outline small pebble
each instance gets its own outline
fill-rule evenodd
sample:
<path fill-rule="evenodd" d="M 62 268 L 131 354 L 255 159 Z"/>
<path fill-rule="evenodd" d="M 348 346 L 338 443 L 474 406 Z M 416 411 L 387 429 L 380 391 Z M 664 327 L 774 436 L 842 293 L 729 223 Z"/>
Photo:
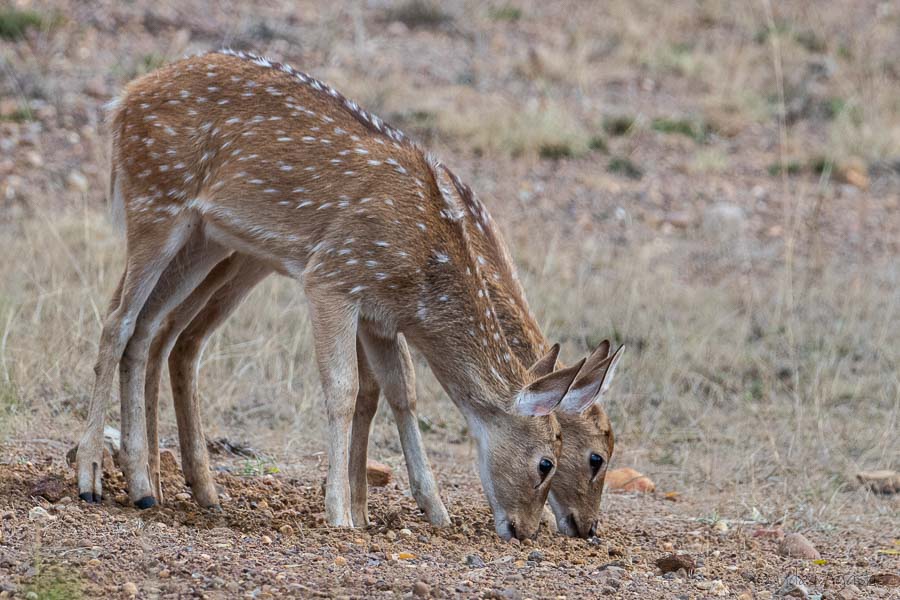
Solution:
<path fill-rule="evenodd" d="M 280 526 L 279 530 L 282 535 L 288 536 L 293 535 L 294 531 L 292 526 L 288 524 L 287 524 Z"/>
<path fill-rule="evenodd" d="M 334 560 L 334 564 L 339 567 L 341 567 L 346 566 L 348 562 L 346 558 L 342 556 L 337 556 Z"/>
<path fill-rule="evenodd" d="M 465 561 L 467 566 L 474 568 L 482 568 L 486 566 L 485 562 L 479 555 L 475 554 L 467 555 Z"/>
<path fill-rule="evenodd" d="M 413 535 L 411 530 L 407 528 L 402 528 L 404 529 L 400 529 L 399 533 L 400 537 L 407 538 L 411 537 Z"/>
<path fill-rule="evenodd" d="M 859 597 L 860 589 L 856 586 L 852 584 L 840 590 L 837 594 L 837 600 L 854 600 Z"/>
<path fill-rule="evenodd" d="M 263 535 L 261 538 L 262 543 L 266 544 L 270 544 L 272 543 L 272 539 L 268 536 L 267 535 Z"/>
<path fill-rule="evenodd" d="M 776 596 L 783 597 L 808 598 L 809 594 L 809 590 L 803 581 L 796 575 L 788 575 L 785 579 L 782 585 L 776 593 Z"/>
<path fill-rule="evenodd" d="M 428 597 L 431 593 L 431 588 L 424 582 L 420 580 L 415 582 L 412 588 L 412 592 L 415 596 L 422 597 Z"/>
<path fill-rule="evenodd" d="M 40 506 L 36 506 L 29 510 L 29 519 L 33 521 L 49 521 L 56 520 L 57 517 L 49 514 L 47 510 Z"/>
<path fill-rule="evenodd" d="M 884 573 L 873 574 L 869 580 L 869 584 L 876 585 L 887 587 L 900 587 L 900 575 L 893 573 L 884 572 Z"/>
<path fill-rule="evenodd" d="M 656 566 L 660 569 L 663 574 L 671 572 L 677 572 L 683 568 L 690 575 L 696 568 L 696 561 L 688 554 L 673 554 L 675 553 L 656 559 Z"/>
<path fill-rule="evenodd" d="M 792 533 L 785 536 L 779 544 L 778 553 L 782 556 L 815 560 L 822 558 L 819 552 L 806 537 L 799 533 Z"/>
<path fill-rule="evenodd" d="M 529 553 L 527 560 L 535 562 L 541 562 L 545 560 L 544 554 L 538 550 L 534 550 Z"/>
<path fill-rule="evenodd" d="M 135 597 L 138 593 L 138 589 L 136 584 L 132 582 L 126 582 L 122 587 L 122 592 L 128 596 Z"/>

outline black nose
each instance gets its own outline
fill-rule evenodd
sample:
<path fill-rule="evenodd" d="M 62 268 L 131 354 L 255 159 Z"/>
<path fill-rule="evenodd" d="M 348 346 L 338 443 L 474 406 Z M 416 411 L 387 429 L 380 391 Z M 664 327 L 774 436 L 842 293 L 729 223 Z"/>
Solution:
<path fill-rule="evenodd" d="M 512 538 L 514 538 L 518 539 L 518 534 L 517 536 L 516 528 L 514 523 L 510 522 L 508 525 L 510 534 Z"/>

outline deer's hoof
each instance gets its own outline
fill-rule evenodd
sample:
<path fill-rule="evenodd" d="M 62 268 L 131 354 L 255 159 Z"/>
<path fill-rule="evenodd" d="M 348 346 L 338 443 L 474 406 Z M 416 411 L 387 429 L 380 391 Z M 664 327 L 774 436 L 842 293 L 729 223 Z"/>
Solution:
<path fill-rule="evenodd" d="M 136 501 L 135 502 L 135 506 L 141 509 L 149 509 L 157 504 L 155 498 L 152 496 L 146 496 Z"/>
<path fill-rule="evenodd" d="M 101 495 L 93 492 L 84 492 L 79 494 L 79 498 L 84 501 L 88 503 L 101 503 Z"/>

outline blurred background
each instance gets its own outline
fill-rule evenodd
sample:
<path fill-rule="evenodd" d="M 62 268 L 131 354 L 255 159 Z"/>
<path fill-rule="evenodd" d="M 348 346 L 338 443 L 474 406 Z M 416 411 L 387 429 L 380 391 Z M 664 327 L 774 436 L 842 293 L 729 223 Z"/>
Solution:
<path fill-rule="evenodd" d="M 854 475 L 862 469 L 897 468 L 900 457 L 900 99 L 900 4 L 870 0 L 747 2 L 631 0 L 600 2 L 370 0 L 366 2 L 150 2 L 13 0 L 0 7 L 0 414 L 0 436 L 11 445 L 38 437 L 74 443 L 84 423 L 102 314 L 121 271 L 124 243 L 105 215 L 108 145 L 102 107 L 129 80 L 186 55 L 228 46 L 271 56 L 320 77 L 432 150 L 474 187 L 499 224 L 513 252 L 533 310 L 549 338 L 561 342 L 568 362 L 607 336 L 629 346 L 608 404 L 618 443 L 614 466 L 636 466 L 660 486 L 707 497 L 708 510 L 818 526 L 857 517 L 890 518 L 893 508 L 859 488 Z M 200 375 L 207 433 L 243 441 L 263 450 L 282 471 L 304 465 L 323 449 L 323 414 L 303 296 L 295 283 L 273 277 L 262 285 L 207 347 Z M 464 421 L 420 361 L 418 375 L 421 424 L 435 464 L 455 445 L 468 445 Z M 402 464 L 392 418 L 379 412 L 372 454 L 394 465 Z M 177 447 L 175 423 L 167 388 L 162 399 L 163 444 Z M 439 467 L 439 471 L 472 471 L 467 465 Z"/>

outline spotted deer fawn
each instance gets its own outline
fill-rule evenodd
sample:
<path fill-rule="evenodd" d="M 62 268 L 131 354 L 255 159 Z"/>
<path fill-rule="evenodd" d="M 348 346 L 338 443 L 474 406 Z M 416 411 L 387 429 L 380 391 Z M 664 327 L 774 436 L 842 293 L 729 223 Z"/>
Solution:
<path fill-rule="evenodd" d="M 88 425 L 78 448 L 79 495 L 90 502 L 101 499 L 102 430 L 116 364 L 119 368 L 122 402 L 122 456 L 131 500 L 143 508 L 154 504 L 144 401 L 149 351 L 164 319 L 210 280 L 238 278 L 247 287 L 271 271 L 300 280 L 307 297 L 328 422 L 329 462 L 326 490 L 326 520 L 334 526 L 364 525 L 365 507 L 353 502 L 352 488 L 365 481 L 364 451 L 351 450 L 351 431 L 369 424 L 368 405 L 380 386 L 393 404 L 410 400 L 411 365 L 404 338 L 420 350 L 448 394 L 465 417 L 477 443 L 479 471 L 499 536 L 533 537 L 560 455 L 561 441 L 554 409 L 600 393 L 613 359 L 603 347 L 573 366 L 554 370 L 556 347 L 528 369 L 506 337 L 483 269 L 485 261 L 470 238 L 467 222 L 474 218 L 483 226 L 490 219 L 468 189 L 444 166 L 409 142 L 402 134 L 319 81 L 263 58 L 225 52 L 182 60 L 130 84 L 112 108 L 113 149 L 110 188 L 113 205 L 123 214 L 127 238 L 126 267 L 103 323 Z M 195 434 L 197 403 L 190 402 L 177 417 L 187 436 Z M 446 512 L 435 492 L 436 504 L 423 506 L 431 522 L 447 523 Z M 437 489 L 423 453 L 417 480 L 429 490 Z M 230 298 L 224 298 L 219 311 L 226 315 Z"/>
<path fill-rule="evenodd" d="M 218 506 L 218 498 L 212 482 L 198 408 L 199 398 L 196 379 L 202 345 L 255 285 L 272 271 L 262 262 L 236 254 L 221 262 L 192 294 L 171 313 L 154 340 L 148 364 L 146 394 L 151 477 L 157 499 L 163 498 L 159 478 L 157 406 L 161 365 L 168 356 L 185 475 L 200 505 Z M 612 455 L 614 440 L 609 420 L 600 402 L 609 386 L 622 348 L 605 362 L 607 371 L 600 390 L 594 394 L 567 394 L 556 412 L 562 429 L 563 449 L 556 473 L 550 484 L 549 501 L 554 513 L 557 530 L 567 535 L 587 537 L 595 534 L 607 465 Z M 392 368 L 379 367 L 383 382 L 373 375 L 362 347 L 357 347 L 360 387 L 353 421 L 350 465 L 352 516 L 354 523 L 367 523 L 364 469 L 369 431 L 381 388 L 392 408 L 406 458 L 412 494 L 435 525 L 445 524 L 446 515 L 429 472 L 414 410 L 416 402 L 414 374 L 402 334 L 396 339 L 404 360 Z M 522 363 L 531 364 L 545 358 L 535 372 L 548 373 L 554 368 L 559 346 L 550 346 L 533 317 L 502 237 L 478 200 L 473 197 L 464 202 L 467 210 L 466 230 L 477 253 L 484 259 L 483 272 L 502 330 Z M 609 351 L 609 342 L 603 342 L 594 355 L 601 360 Z"/>

